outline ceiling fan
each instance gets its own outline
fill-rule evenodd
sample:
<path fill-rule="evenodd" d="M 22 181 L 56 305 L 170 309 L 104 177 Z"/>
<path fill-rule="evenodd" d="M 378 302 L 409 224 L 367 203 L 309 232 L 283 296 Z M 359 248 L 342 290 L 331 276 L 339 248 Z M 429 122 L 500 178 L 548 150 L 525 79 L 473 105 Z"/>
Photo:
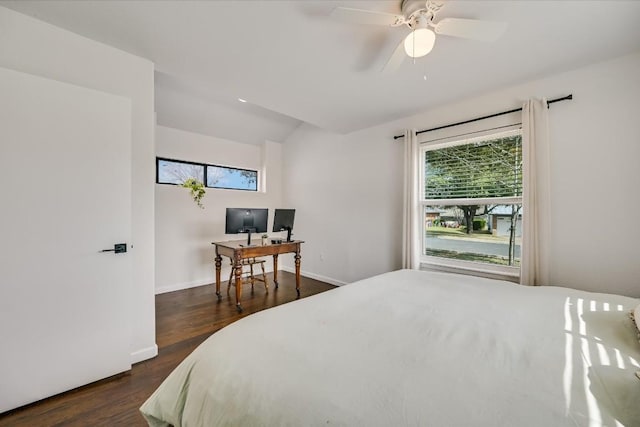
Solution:
<path fill-rule="evenodd" d="M 337 7 L 331 12 L 331 16 L 336 19 L 352 23 L 378 25 L 394 27 L 407 26 L 411 31 L 399 44 L 383 68 L 382 72 L 391 72 L 398 68 L 407 56 L 414 58 L 425 56 L 432 50 L 436 39 L 436 35 L 450 36 L 483 41 L 495 41 L 504 33 L 507 27 L 507 23 L 458 18 L 445 18 L 435 21 L 436 15 L 445 3 L 429 0 L 402 0 L 401 5 L 402 15 L 366 10 L 342 7 Z"/>

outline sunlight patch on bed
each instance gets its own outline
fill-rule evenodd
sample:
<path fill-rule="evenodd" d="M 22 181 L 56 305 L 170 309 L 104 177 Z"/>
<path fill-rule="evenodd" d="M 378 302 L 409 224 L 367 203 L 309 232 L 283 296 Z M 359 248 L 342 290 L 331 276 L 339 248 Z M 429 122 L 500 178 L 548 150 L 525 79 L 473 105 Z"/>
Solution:
<path fill-rule="evenodd" d="M 589 367 L 592 366 L 591 357 L 589 350 L 589 343 L 587 339 L 583 337 L 581 340 L 581 345 L 583 358 L 583 382 L 589 418 L 589 426 L 602 426 L 602 416 L 597 401 L 590 390 L 591 382 L 588 375 Z"/>
<path fill-rule="evenodd" d="M 598 351 L 598 355 L 602 365 L 606 366 L 610 366 L 610 359 L 606 351 L 606 350 L 602 344 L 598 342 L 596 344 Z"/>
<path fill-rule="evenodd" d="M 572 354 L 573 341 L 572 330 L 572 322 L 570 308 L 572 304 L 571 303 L 570 298 L 566 298 L 564 306 L 565 328 L 565 363 L 563 377 L 563 388 L 564 392 L 566 413 L 570 414 L 571 398 L 571 388 L 573 367 L 572 362 L 573 355 Z"/>
<path fill-rule="evenodd" d="M 579 298 L 577 302 L 578 326 L 579 324 L 579 333 L 582 337 L 586 335 L 586 324 L 583 319 L 584 307 L 584 300 L 580 298 Z"/>
<path fill-rule="evenodd" d="M 627 420 L 611 413 L 626 413 L 616 406 L 621 404 L 619 400 L 612 400 L 611 392 L 616 392 L 616 388 L 609 389 L 606 383 L 613 384 L 612 381 L 624 381 L 622 374 L 618 371 L 635 367 L 640 368 L 640 358 L 631 356 L 621 347 L 612 346 L 608 331 L 602 328 L 605 319 L 614 319 L 626 310 L 622 304 L 575 297 L 566 297 L 563 305 L 565 342 L 564 351 L 564 366 L 562 382 L 566 414 L 572 414 L 581 407 L 590 427 L 608 425 L 623 426 L 628 425 Z M 577 394 L 572 393 L 579 390 Z"/>
<path fill-rule="evenodd" d="M 618 368 L 623 369 L 627 368 L 625 366 L 625 364 L 622 355 L 619 350 L 619 349 L 616 348 L 614 349 L 617 363 Z"/>
<path fill-rule="evenodd" d="M 571 390 L 574 379 L 582 382 L 590 426 L 602 426 L 603 416 L 597 400 L 591 390 L 591 381 L 589 377 L 590 370 L 593 366 L 593 358 L 597 357 L 599 364 L 605 366 L 611 366 L 611 360 L 603 344 L 598 340 L 592 340 L 587 334 L 587 326 L 583 316 L 587 309 L 589 313 L 598 311 L 598 305 L 596 301 L 589 301 L 579 298 L 573 304 L 569 296 L 565 301 L 564 307 L 565 329 L 565 364 L 563 376 L 563 385 L 566 409 L 567 414 L 571 412 Z M 582 365 L 573 366 L 573 336 L 576 332 L 580 343 L 580 349 Z M 592 355 L 590 348 L 591 343 L 596 345 L 597 353 Z M 603 311 L 610 311 L 609 303 L 603 303 Z M 575 313 L 570 309 L 575 305 Z M 576 322 L 571 316 L 576 315 Z M 576 331 L 574 333 L 574 322 Z"/>

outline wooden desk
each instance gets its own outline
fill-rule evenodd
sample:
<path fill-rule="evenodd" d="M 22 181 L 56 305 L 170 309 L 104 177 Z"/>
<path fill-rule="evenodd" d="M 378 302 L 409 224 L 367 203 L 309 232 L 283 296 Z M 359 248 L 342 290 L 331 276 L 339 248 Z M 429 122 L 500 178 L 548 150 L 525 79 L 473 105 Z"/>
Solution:
<path fill-rule="evenodd" d="M 242 281 L 241 277 L 242 273 L 242 259 L 272 255 L 273 257 L 273 278 L 277 289 L 278 286 L 277 277 L 278 268 L 277 263 L 279 254 L 294 253 L 295 265 L 296 289 L 298 297 L 300 296 L 300 245 L 305 242 L 296 240 L 289 242 L 284 241 L 279 244 L 270 244 L 262 245 L 257 238 L 257 244 L 249 246 L 246 245 L 246 240 L 214 242 L 216 254 L 215 260 L 216 276 L 216 294 L 219 300 L 221 299 L 220 286 L 221 282 L 220 277 L 222 261 L 222 256 L 230 257 L 232 265 L 235 274 L 236 294 L 236 308 L 241 312 Z"/>

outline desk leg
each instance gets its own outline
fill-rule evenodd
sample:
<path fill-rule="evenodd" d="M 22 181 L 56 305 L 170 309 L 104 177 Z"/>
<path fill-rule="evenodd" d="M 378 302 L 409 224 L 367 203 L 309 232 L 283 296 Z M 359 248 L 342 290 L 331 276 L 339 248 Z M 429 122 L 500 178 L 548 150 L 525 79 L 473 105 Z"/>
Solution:
<path fill-rule="evenodd" d="M 234 268 L 235 272 L 236 297 L 236 307 L 238 312 L 242 312 L 241 302 L 240 304 L 242 293 L 242 270 L 241 261 L 240 257 L 236 257 L 235 262 Z"/>
<path fill-rule="evenodd" d="M 278 289 L 279 284 L 278 283 L 277 275 L 278 269 L 278 254 L 274 254 L 273 257 L 273 279 L 275 284 L 275 288 Z"/>
<path fill-rule="evenodd" d="M 295 261 L 295 268 L 296 288 L 297 296 L 300 297 L 300 269 L 301 257 L 299 251 L 294 255 Z"/>
<path fill-rule="evenodd" d="M 218 253 L 215 258 L 216 279 L 216 294 L 219 300 L 221 299 L 220 288 L 220 284 L 221 264 L 221 257 Z"/>

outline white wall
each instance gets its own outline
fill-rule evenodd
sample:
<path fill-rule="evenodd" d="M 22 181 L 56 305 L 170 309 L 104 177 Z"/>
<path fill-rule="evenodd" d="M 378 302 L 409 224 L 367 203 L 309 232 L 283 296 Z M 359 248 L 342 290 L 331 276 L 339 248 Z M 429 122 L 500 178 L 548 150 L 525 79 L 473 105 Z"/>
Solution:
<path fill-rule="evenodd" d="M 154 124 L 154 97 L 153 64 L 146 60 L 2 7 L 0 7 L 0 66 L 129 98 L 132 103 L 132 235 L 133 286 L 131 290 L 131 302 L 134 309 L 132 321 L 132 362 L 137 362 L 156 355 L 155 332 L 154 271 L 154 194 L 153 189 L 155 173 L 153 128 Z"/>
<path fill-rule="evenodd" d="M 391 138 L 406 128 L 423 129 L 468 119 L 521 106 L 528 97 L 557 97 L 572 93 L 575 100 L 553 104 L 550 113 L 552 207 L 551 278 L 553 284 L 594 291 L 619 293 L 639 297 L 640 291 L 637 279 L 640 275 L 637 247 L 640 242 L 640 229 L 635 223 L 635 214 L 640 208 L 637 186 L 640 182 L 640 169 L 637 164 L 640 153 L 639 125 L 640 107 L 640 52 L 624 57 L 487 94 L 382 125 L 346 135 L 338 135 L 306 125 L 299 127 L 284 143 L 284 163 L 285 203 L 299 210 L 295 229 L 297 237 L 308 240 L 302 253 L 302 269 L 308 274 L 331 277 L 335 282 L 348 282 L 400 267 L 402 166 L 402 143 Z M 454 128 L 451 132 L 463 133 L 469 128 Z"/>
<path fill-rule="evenodd" d="M 213 241 L 238 240 L 247 236 L 224 235 L 226 207 L 269 208 L 269 231 L 273 223 L 273 209 L 282 207 L 281 144 L 269 141 L 259 146 L 240 143 L 157 125 L 156 132 L 156 154 L 160 157 L 259 170 L 259 183 L 265 182 L 261 192 L 207 188 L 203 201 L 204 209 L 199 208 L 193 201 L 187 189 L 175 185 L 155 184 L 156 214 L 156 293 L 162 293 L 215 282 Z M 227 280 L 230 271 L 228 259 L 223 258 L 222 281 Z M 272 263 L 267 261 L 268 270 L 272 270 Z M 260 235 L 253 235 L 252 239 L 259 239 Z"/>
<path fill-rule="evenodd" d="M 297 210 L 294 226 L 295 238 L 306 241 L 301 250 L 301 269 L 303 275 L 336 284 L 343 284 L 379 273 L 397 269 L 400 264 L 401 236 L 401 171 L 402 145 L 377 132 L 365 131 L 346 136 L 338 135 L 304 124 L 288 138 L 284 145 L 283 162 L 284 203 Z M 282 266 L 292 268 L 292 260 L 285 259 Z"/>

